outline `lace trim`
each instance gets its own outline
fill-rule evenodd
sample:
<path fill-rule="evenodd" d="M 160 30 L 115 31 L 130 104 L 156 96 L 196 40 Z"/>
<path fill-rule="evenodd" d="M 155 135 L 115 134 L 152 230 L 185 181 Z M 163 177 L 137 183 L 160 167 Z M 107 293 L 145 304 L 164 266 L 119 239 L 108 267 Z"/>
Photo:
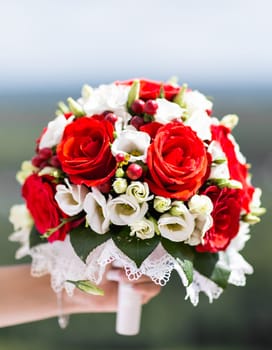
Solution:
<path fill-rule="evenodd" d="M 101 282 L 107 265 L 113 263 L 123 267 L 129 280 L 136 280 L 143 275 L 149 276 L 154 283 L 163 286 L 169 281 L 172 271 L 176 270 L 180 277 L 183 285 L 186 289 L 186 295 L 185 299 L 189 299 L 193 305 L 197 305 L 199 301 L 199 293 L 202 292 L 208 296 L 210 302 L 219 297 L 223 290 L 219 286 L 209 279 L 194 270 L 193 281 L 188 287 L 188 280 L 182 269 L 175 259 L 165 251 L 160 243 L 142 264 L 140 268 L 136 266 L 135 262 L 118 249 L 111 239 L 99 246 L 93 251 L 89 255 L 86 260 L 86 264 L 76 255 L 72 246 L 68 235 L 64 241 L 58 241 L 42 244 L 30 249 L 29 246 L 29 230 L 21 230 L 11 235 L 10 240 L 18 242 L 22 245 L 16 253 L 16 258 L 19 259 L 27 255 L 32 256 L 32 266 L 31 271 L 33 276 L 40 276 L 51 273 L 51 286 L 56 293 L 60 293 L 65 289 L 68 295 L 72 296 L 75 286 L 66 280 L 83 280 L 87 279 L 97 284 Z M 245 275 L 253 272 L 252 268 L 238 252 L 241 249 L 248 238 L 248 227 L 242 224 L 238 235 L 226 251 L 219 254 L 219 259 L 218 264 L 231 270 L 228 282 L 239 286 L 245 285 L 246 279 Z"/>

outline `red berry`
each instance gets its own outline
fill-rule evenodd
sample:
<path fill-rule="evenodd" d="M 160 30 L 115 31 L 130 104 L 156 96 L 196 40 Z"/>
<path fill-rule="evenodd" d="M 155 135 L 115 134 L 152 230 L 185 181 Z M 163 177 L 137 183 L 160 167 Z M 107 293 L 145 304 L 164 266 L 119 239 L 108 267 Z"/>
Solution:
<path fill-rule="evenodd" d="M 129 165 L 126 171 L 126 175 L 127 175 L 129 179 L 133 180 L 137 180 L 138 179 L 142 176 L 143 170 L 141 166 L 135 163 L 133 163 Z"/>
<path fill-rule="evenodd" d="M 125 159 L 125 155 L 122 153 L 118 153 L 115 157 L 116 161 L 119 163 L 124 161 Z"/>
<path fill-rule="evenodd" d="M 46 159 L 50 159 L 48 158 L 52 157 L 53 154 L 52 149 L 47 147 L 48 148 L 43 148 L 39 150 L 39 157 L 46 160 Z"/>
<path fill-rule="evenodd" d="M 142 100 L 138 99 L 133 102 L 131 106 L 131 110 L 136 114 L 142 114 L 144 110 L 145 102 Z"/>
<path fill-rule="evenodd" d="M 130 124 L 136 128 L 138 130 L 144 123 L 144 119 L 142 117 L 138 116 L 133 116 L 130 122 Z"/>
<path fill-rule="evenodd" d="M 58 168 L 62 167 L 61 166 L 60 162 L 57 155 L 56 155 L 52 157 L 50 161 L 50 163 L 53 167 Z"/>
<path fill-rule="evenodd" d="M 112 123 L 112 124 L 116 124 L 115 123 L 118 119 L 118 117 L 116 116 L 117 115 L 111 112 L 107 113 L 105 116 L 105 120 L 106 120 Z"/>
<path fill-rule="evenodd" d="M 156 112 L 158 108 L 158 105 L 156 101 L 152 100 L 148 100 L 145 104 L 144 109 L 144 113 L 151 115 L 154 115 Z"/>

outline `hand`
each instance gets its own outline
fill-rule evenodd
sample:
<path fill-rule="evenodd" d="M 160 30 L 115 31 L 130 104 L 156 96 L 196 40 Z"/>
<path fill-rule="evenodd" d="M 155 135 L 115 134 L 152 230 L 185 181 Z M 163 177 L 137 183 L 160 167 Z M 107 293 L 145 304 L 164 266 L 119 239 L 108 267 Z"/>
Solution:
<path fill-rule="evenodd" d="M 117 306 L 118 282 L 122 281 L 131 283 L 133 289 L 142 296 L 142 304 L 146 304 L 160 292 L 161 287 L 153 282 L 149 277 L 145 276 L 140 277 L 138 280 L 133 281 L 129 281 L 123 269 L 115 268 L 110 267 L 105 273 L 102 281 L 99 286 L 104 292 L 104 296 L 93 296 L 76 289 L 72 298 L 68 296 L 64 292 L 64 300 L 66 305 L 65 309 L 68 309 L 69 313 L 103 312 L 113 312 L 117 311 Z"/>

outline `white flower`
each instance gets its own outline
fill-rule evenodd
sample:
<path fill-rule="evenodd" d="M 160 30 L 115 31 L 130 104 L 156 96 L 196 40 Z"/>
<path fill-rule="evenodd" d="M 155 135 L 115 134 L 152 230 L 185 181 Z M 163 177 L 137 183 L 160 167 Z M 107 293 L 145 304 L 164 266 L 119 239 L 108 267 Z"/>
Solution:
<path fill-rule="evenodd" d="M 130 154 L 130 161 L 133 162 L 141 160 L 141 161 L 145 161 L 146 159 L 147 150 L 150 144 L 150 137 L 147 133 L 131 129 L 121 131 L 118 136 L 114 141 L 111 148 L 112 153 L 115 157 L 118 154 Z"/>
<path fill-rule="evenodd" d="M 132 236 L 136 235 L 139 238 L 144 240 L 145 239 L 149 239 L 153 237 L 155 233 L 154 223 L 151 221 L 145 218 L 144 218 L 141 220 L 136 222 L 129 225 L 130 229 L 131 227 L 131 231 L 130 235 Z"/>
<path fill-rule="evenodd" d="M 211 179 L 228 179 L 230 178 L 230 174 L 229 172 L 227 158 L 221 147 L 220 143 L 216 141 L 212 141 L 209 146 L 207 151 L 211 154 L 213 163 L 211 167 L 211 169 L 209 177 Z M 216 161 L 218 161 L 218 164 L 216 164 Z"/>
<path fill-rule="evenodd" d="M 17 181 L 22 185 L 29 176 L 38 170 L 38 168 L 34 167 L 31 162 L 32 161 L 23 161 L 22 165 L 21 163 L 21 167 L 20 171 L 17 172 L 16 177 Z"/>
<path fill-rule="evenodd" d="M 204 111 L 208 110 L 212 110 L 212 102 L 207 99 L 205 95 L 196 90 L 192 91 L 187 91 L 187 89 L 184 93 L 183 98 L 183 102 L 185 103 L 187 112 L 188 112 L 189 116 L 192 116 L 195 111 L 199 110 Z"/>
<path fill-rule="evenodd" d="M 158 108 L 155 115 L 154 116 L 155 121 L 160 123 L 162 124 L 166 124 L 170 122 L 175 119 L 179 119 L 180 120 L 185 110 L 182 108 L 177 104 L 173 102 L 171 102 L 165 99 L 161 99 L 159 97 L 156 101 L 158 105 Z"/>
<path fill-rule="evenodd" d="M 185 242 L 187 244 L 194 246 L 199 244 L 203 244 L 203 238 L 206 232 L 212 227 L 213 223 L 213 219 L 211 215 L 207 213 L 208 214 L 193 214 L 194 220 L 195 223 L 193 232 Z"/>
<path fill-rule="evenodd" d="M 134 196 L 130 196 L 126 194 L 124 194 L 108 201 L 108 209 L 111 222 L 116 225 L 128 225 L 133 223 L 142 219 L 148 210 L 148 206 L 146 202 L 140 204 Z"/>
<path fill-rule="evenodd" d="M 153 206 L 155 210 L 161 213 L 168 211 L 171 207 L 171 200 L 170 198 L 166 198 L 161 196 L 156 196 L 153 203 Z"/>
<path fill-rule="evenodd" d="M 86 219 L 92 230 L 99 234 L 103 234 L 108 232 L 110 223 L 109 215 L 107 207 L 107 202 L 104 196 L 96 187 L 92 187 L 92 192 L 89 192 L 86 197 L 84 203 L 84 209 L 87 214 Z"/>
<path fill-rule="evenodd" d="M 195 111 L 191 114 L 191 116 L 183 123 L 186 125 L 191 127 L 196 133 L 199 138 L 203 140 L 211 140 L 211 131 L 210 127 L 212 123 L 212 120 L 205 111 L 204 111 L 200 109 Z"/>
<path fill-rule="evenodd" d="M 174 216 L 168 213 L 164 214 L 159 218 L 158 223 L 158 228 L 162 236 L 172 241 L 178 242 L 183 241 L 189 238 L 192 233 L 194 229 L 194 218 L 192 214 L 188 210 L 184 204 L 183 215 L 179 216 Z"/>
<path fill-rule="evenodd" d="M 89 191 L 88 190 L 85 186 L 81 185 L 71 185 L 68 180 L 68 179 L 63 180 L 65 181 L 66 185 L 60 184 L 56 186 L 56 191 L 55 198 L 61 210 L 66 214 L 70 216 L 73 216 L 79 214 L 83 209 L 83 204 L 86 196 Z"/>
<path fill-rule="evenodd" d="M 47 128 L 45 132 L 42 136 L 39 145 L 39 149 L 48 148 L 54 147 L 55 146 L 61 141 L 65 127 L 69 124 L 71 123 L 74 118 L 74 116 L 69 117 L 68 119 L 63 115 L 59 115 L 56 119 L 48 123 L 48 124 Z"/>
<path fill-rule="evenodd" d="M 12 206 L 10 210 L 9 221 L 13 224 L 14 228 L 16 231 L 20 229 L 30 229 L 33 224 L 33 220 L 27 208 L 24 204 L 19 204 L 21 205 L 16 205 Z"/>
<path fill-rule="evenodd" d="M 83 107 L 87 114 L 87 115 L 91 116 L 96 114 L 100 114 L 106 111 L 110 111 L 114 113 L 119 116 L 123 116 L 127 113 L 127 109 L 126 105 L 128 97 L 128 94 L 130 90 L 130 86 L 111 84 L 107 85 L 101 85 L 97 88 L 90 90 L 92 92 L 88 95 L 86 94 L 80 99 L 78 101 Z"/>
<path fill-rule="evenodd" d="M 234 146 L 235 153 L 238 160 L 241 164 L 246 164 L 246 159 L 242 153 L 240 152 L 240 148 L 239 144 L 238 144 L 233 136 L 234 135 L 228 134 L 228 138 L 230 139 Z"/>
<path fill-rule="evenodd" d="M 209 214 L 212 212 L 213 208 L 213 204 L 211 200 L 208 196 L 204 195 L 195 195 L 193 196 L 192 196 L 188 203 L 189 209 L 189 211 L 193 214 Z"/>
<path fill-rule="evenodd" d="M 132 181 L 128 187 L 127 188 L 126 193 L 130 196 L 134 196 L 139 203 L 145 202 L 153 198 L 153 195 L 150 196 L 149 193 L 149 187 L 147 183 L 145 182 L 143 183 L 139 181 Z"/>
<path fill-rule="evenodd" d="M 118 178 L 113 182 L 112 186 L 114 190 L 117 194 L 120 194 L 126 192 L 128 186 L 127 184 L 127 180 L 124 178 Z"/>
<path fill-rule="evenodd" d="M 250 207 L 250 212 L 255 212 L 257 209 L 257 213 L 261 205 L 261 200 L 262 190 L 259 188 L 255 188 L 252 198 L 252 200 L 249 207 Z"/>

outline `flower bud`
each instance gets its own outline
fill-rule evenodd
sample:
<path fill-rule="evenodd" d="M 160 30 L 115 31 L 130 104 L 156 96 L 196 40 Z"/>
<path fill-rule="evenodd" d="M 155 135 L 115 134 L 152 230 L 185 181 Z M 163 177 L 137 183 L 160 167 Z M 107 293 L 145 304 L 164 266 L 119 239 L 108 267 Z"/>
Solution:
<path fill-rule="evenodd" d="M 220 124 L 230 129 L 233 129 L 238 123 L 239 119 L 237 115 L 233 114 L 229 114 L 229 115 L 224 116 L 220 122 Z"/>
<path fill-rule="evenodd" d="M 74 98 L 69 97 L 67 100 L 70 110 L 74 115 L 74 116 L 79 117 L 85 116 L 86 114 L 80 104 L 73 99 Z"/>
<path fill-rule="evenodd" d="M 153 205 L 154 209 L 158 212 L 163 213 L 167 211 L 171 208 L 171 200 L 170 198 L 166 198 L 161 196 L 156 196 L 154 200 Z"/>
<path fill-rule="evenodd" d="M 130 108 L 132 104 L 135 100 L 139 99 L 140 83 L 140 81 L 136 79 L 131 86 L 128 96 L 128 100 L 127 103 L 128 108 Z"/>
<path fill-rule="evenodd" d="M 18 173 L 17 171 L 16 177 L 17 181 L 21 184 L 23 184 L 28 176 L 29 176 L 33 173 L 38 170 L 37 168 L 33 166 L 31 161 L 24 161 L 21 166 L 21 169 Z"/>
<path fill-rule="evenodd" d="M 131 229 L 130 235 L 132 236 L 137 235 L 135 236 L 143 240 L 152 238 L 155 234 L 155 230 L 153 221 L 151 221 L 145 218 L 142 219 L 129 225 Z"/>
<path fill-rule="evenodd" d="M 69 113 L 70 111 L 67 105 L 62 101 L 61 100 L 58 104 L 58 107 L 59 109 L 62 113 L 63 114 Z"/>
<path fill-rule="evenodd" d="M 84 100 L 88 100 L 91 96 L 93 92 L 93 91 L 92 87 L 86 84 L 84 85 L 83 86 L 81 92 L 82 96 Z"/>
<path fill-rule="evenodd" d="M 183 85 L 178 93 L 175 97 L 173 101 L 173 102 L 177 103 L 181 108 L 187 107 L 186 106 L 184 102 L 184 92 L 187 90 L 188 86 L 187 84 L 183 84 Z"/>
<path fill-rule="evenodd" d="M 88 280 L 84 280 L 74 281 L 68 280 L 65 282 L 68 282 L 73 284 L 80 290 L 89 294 L 102 296 L 104 295 L 104 291 Z"/>
<path fill-rule="evenodd" d="M 126 192 L 127 186 L 127 180 L 124 178 L 117 178 L 113 183 L 113 188 L 116 193 L 121 194 L 125 192 Z"/>
<path fill-rule="evenodd" d="M 172 204 L 172 206 L 170 210 L 170 214 L 174 216 L 182 216 L 184 213 L 184 203 L 181 201 L 174 201 Z"/>
<path fill-rule="evenodd" d="M 247 223 L 252 225 L 260 222 L 260 218 L 250 213 L 248 214 L 243 216 L 242 220 Z"/>
<path fill-rule="evenodd" d="M 188 203 L 189 209 L 192 214 L 209 214 L 211 213 L 213 209 L 213 205 L 211 200 L 208 196 L 204 195 L 194 195 L 189 201 Z"/>
<path fill-rule="evenodd" d="M 118 168 L 116 171 L 115 176 L 119 178 L 120 178 L 124 177 L 125 173 L 123 169 L 122 168 Z"/>

